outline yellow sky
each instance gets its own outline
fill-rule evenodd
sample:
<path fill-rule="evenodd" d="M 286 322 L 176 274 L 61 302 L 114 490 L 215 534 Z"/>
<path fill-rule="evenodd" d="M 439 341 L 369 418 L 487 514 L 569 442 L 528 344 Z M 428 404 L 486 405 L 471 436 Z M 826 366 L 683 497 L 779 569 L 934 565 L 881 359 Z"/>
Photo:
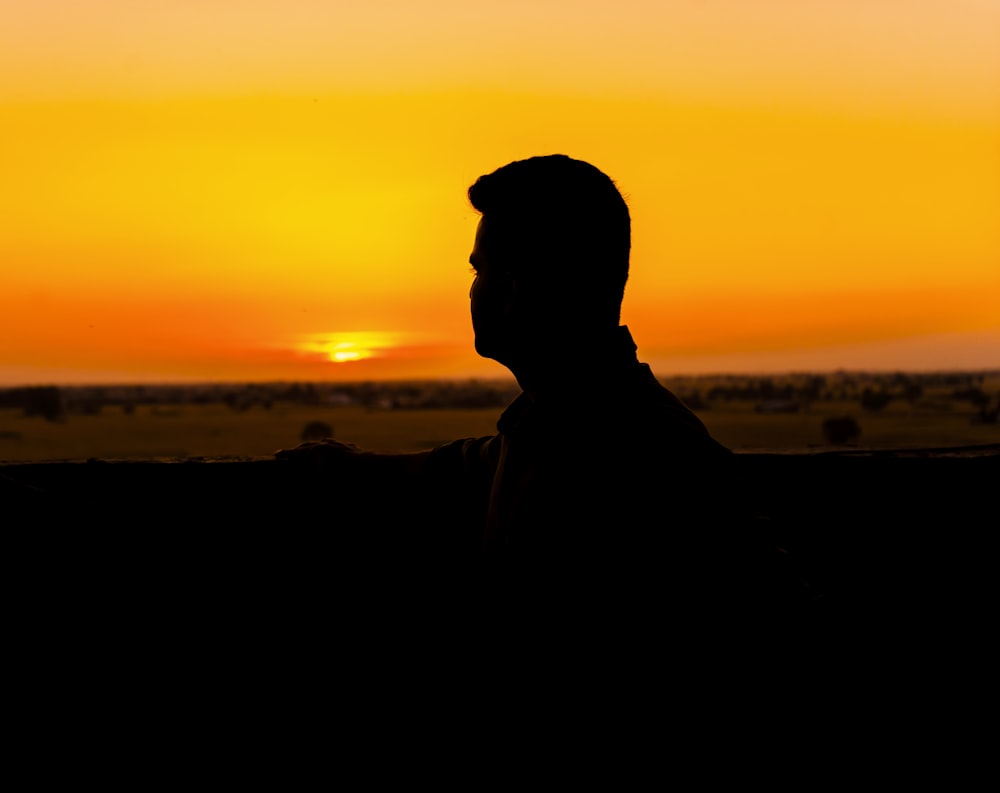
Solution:
<path fill-rule="evenodd" d="M 503 375 L 500 365 L 475 357 L 467 314 L 468 255 L 477 218 L 463 195 L 474 178 L 514 159 L 556 151 L 589 160 L 615 178 L 633 210 L 633 269 L 622 315 L 657 374 L 730 371 L 1000 367 L 1000 14 L 993 0 L 539 1 L 492 6 L 454 2 L 36 0 L 0 8 L 0 383 L 180 380 L 356 379 Z"/>

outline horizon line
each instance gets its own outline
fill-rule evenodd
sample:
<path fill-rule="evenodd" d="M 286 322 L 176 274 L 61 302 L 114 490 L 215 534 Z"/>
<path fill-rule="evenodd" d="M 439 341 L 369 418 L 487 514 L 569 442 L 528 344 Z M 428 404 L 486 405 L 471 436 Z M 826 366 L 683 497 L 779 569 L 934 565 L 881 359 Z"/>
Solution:
<path fill-rule="evenodd" d="M 10 383 L 0 383 L 0 391 L 24 388 L 51 387 L 68 388 L 127 387 L 174 387 L 272 385 L 308 384 L 330 386 L 345 386 L 382 384 L 501 382 L 516 382 L 514 375 L 491 376 L 442 376 L 410 377 L 344 380 L 304 379 L 266 379 L 174 380 L 66 382 L 47 381 Z M 901 374 L 930 376 L 935 375 L 1000 375 L 1000 367 L 966 368 L 931 368 L 927 369 L 899 368 L 876 369 L 872 368 L 798 369 L 738 372 L 734 371 L 719 371 L 696 373 L 680 373 L 666 376 L 653 374 L 659 380 L 671 380 L 751 377 L 802 377 L 840 375 L 888 376 Z"/>

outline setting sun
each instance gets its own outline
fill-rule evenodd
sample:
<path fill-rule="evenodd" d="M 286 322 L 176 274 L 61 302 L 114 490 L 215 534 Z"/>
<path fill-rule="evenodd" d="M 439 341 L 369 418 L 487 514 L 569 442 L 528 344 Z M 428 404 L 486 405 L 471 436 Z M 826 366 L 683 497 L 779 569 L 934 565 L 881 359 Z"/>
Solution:
<path fill-rule="evenodd" d="M 295 349 L 308 356 L 323 355 L 332 363 L 352 362 L 384 355 L 400 344 L 398 334 L 374 332 L 341 332 L 325 334 L 315 334 L 301 340 Z"/>

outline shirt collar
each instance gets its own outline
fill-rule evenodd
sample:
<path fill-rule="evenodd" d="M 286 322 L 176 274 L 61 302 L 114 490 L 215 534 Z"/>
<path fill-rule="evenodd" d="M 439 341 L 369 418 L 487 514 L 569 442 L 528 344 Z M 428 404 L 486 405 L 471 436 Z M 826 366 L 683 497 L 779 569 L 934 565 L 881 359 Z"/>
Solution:
<path fill-rule="evenodd" d="M 592 359 L 588 364 L 587 377 L 598 383 L 621 374 L 623 370 L 627 370 L 640 365 L 637 358 L 637 346 L 627 326 L 623 325 L 617 327 L 607 343 L 593 350 Z M 531 416 L 539 410 L 538 401 L 522 391 L 498 417 L 497 427 L 499 432 L 506 433 L 516 430 L 531 420 Z M 554 393 L 553 397 L 562 403 L 565 393 Z M 574 394 L 578 393 L 578 384 L 572 383 L 567 385 L 572 388 Z"/>

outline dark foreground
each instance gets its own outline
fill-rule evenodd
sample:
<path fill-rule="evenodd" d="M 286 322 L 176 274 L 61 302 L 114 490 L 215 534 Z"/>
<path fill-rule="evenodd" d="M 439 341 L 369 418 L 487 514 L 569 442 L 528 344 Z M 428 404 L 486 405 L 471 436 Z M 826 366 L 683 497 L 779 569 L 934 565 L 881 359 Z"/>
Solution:
<path fill-rule="evenodd" d="M 595 635 L 555 662 L 546 657 L 538 634 L 516 648 L 491 643 L 476 606 L 474 572 L 459 570 L 446 550 L 423 541 L 431 518 L 416 507 L 421 499 L 392 483 L 342 480 L 268 460 L 38 463 L 0 466 L 5 567 L 9 570 L 8 655 L 15 660 L 14 686 L 32 702 L 28 719 L 55 712 L 74 722 L 104 708 L 125 721 L 198 724 L 205 719 L 231 730 L 269 713 L 268 719 L 330 718 L 350 711 L 357 720 L 397 711 L 415 696 L 442 705 L 449 690 L 473 710 L 517 680 L 522 696 L 576 681 L 562 692 L 576 702 L 679 700 L 694 695 L 699 712 L 721 706 L 715 699 L 726 688 L 801 699 L 804 707 L 819 708 L 817 697 L 863 691 L 869 704 L 892 692 L 916 710 L 944 700 L 975 698 L 992 673 L 992 638 L 996 625 L 996 536 L 1000 527 L 1000 446 L 959 450 L 738 455 L 758 524 L 793 559 L 812 593 L 806 607 L 790 609 L 767 636 L 727 636 L 711 607 L 692 617 L 697 633 L 678 629 L 669 605 L 648 609 L 627 635 Z M 670 532 L 669 515 L 651 517 Z"/>

